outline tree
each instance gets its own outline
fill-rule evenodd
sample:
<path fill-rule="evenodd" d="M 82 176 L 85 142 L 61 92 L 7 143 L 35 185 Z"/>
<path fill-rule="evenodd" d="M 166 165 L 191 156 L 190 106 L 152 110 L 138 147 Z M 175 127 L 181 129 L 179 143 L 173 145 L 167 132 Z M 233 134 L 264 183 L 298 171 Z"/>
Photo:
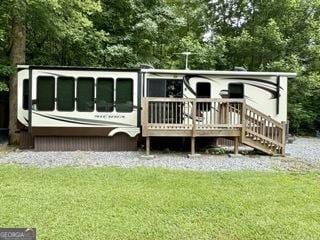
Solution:
<path fill-rule="evenodd" d="M 232 69 L 236 66 L 245 66 L 248 70 L 267 71 L 295 71 L 299 73 L 298 78 L 289 82 L 289 115 L 293 132 L 312 132 L 319 127 L 320 111 L 315 101 L 319 101 L 320 49 L 320 0 L 273 0 L 267 1 L 253 0 L 122 0 L 7 0 L 0 2 L 0 38 L 0 89 L 5 89 L 9 82 L 7 77 L 12 74 L 15 64 L 24 62 L 23 56 L 26 52 L 25 60 L 28 64 L 47 65 L 76 65 L 118 67 L 137 67 L 144 62 L 159 68 L 184 68 L 184 58 L 177 54 L 188 50 L 196 54 L 190 57 L 190 67 L 194 69 Z M 15 95 L 15 78 L 10 83 L 10 92 Z M 15 124 L 15 117 L 11 116 L 11 129 Z"/>
<path fill-rule="evenodd" d="M 69 65 L 73 64 L 78 65 L 93 64 L 98 62 L 96 59 L 97 55 L 91 50 L 98 52 L 100 42 L 107 40 L 104 32 L 95 31 L 90 16 L 101 9 L 99 2 L 92 0 L 79 1 L 75 0 L 59 0 L 55 1 L 33 0 L 9 0 L 0 4 L 2 12 L 1 18 L 8 21 L 10 26 L 7 30 L 7 41 L 10 64 L 13 68 L 19 64 L 24 64 L 27 58 L 28 64 L 54 64 Z M 9 89 L 10 95 L 9 99 L 10 119 L 9 127 L 10 143 L 17 144 L 19 140 L 16 124 L 17 114 L 17 75 L 12 75 L 9 82 Z M 0 41 L 5 42 L 4 30 L 0 28 Z M 3 13 L 8 12 L 8 14 Z"/>
<path fill-rule="evenodd" d="M 318 108 L 318 104 L 314 104 L 319 98 L 319 89 L 320 37 L 319 33 L 320 25 L 320 2 L 317 0 L 287 0 L 269 1 L 247 0 L 234 0 L 230 1 L 222 0 L 218 0 L 210 2 L 210 15 L 212 31 L 225 40 L 226 44 L 225 64 L 224 68 L 232 68 L 236 66 L 243 66 L 250 70 L 275 71 L 294 71 L 298 72 L 298 79 L 289 81 L 288 103 L 289 101 L 288 113 L 291 124 L 291 130 L 296 133 L 299 132 L 314 132 L 319 128 L 320 112 Z"/>
<path fill-rule="evenodd" d="M 10 62 L 11 66 L 15 66 L 19 64 L 24 64 L 26 59 L 26 26 L 25 22 L 26 14 L 26 2 L 22 0 L 13 0 L 10 15 L 11 29 L 9 50 L 10 52 Z M 16 118 L 17 120 L 17 75 L 15 74 L 11 76 L 9 83 L 9 112 L 10 110 L 9 119 L 9 140 L 10 144 L 17 144 L 19 141 L 19 136 L 17 133 Z"/>

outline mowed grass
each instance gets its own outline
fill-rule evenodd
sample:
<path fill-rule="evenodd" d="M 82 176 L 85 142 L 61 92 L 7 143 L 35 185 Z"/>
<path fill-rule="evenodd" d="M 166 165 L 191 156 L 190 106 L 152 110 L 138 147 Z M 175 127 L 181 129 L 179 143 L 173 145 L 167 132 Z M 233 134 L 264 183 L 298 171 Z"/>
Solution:
<path fill-rule="evenodd" d="M 37 227 L 38 239 L 169 239 L 320 239 L 320 176 L 315 173 L 302 174 L 285 172 L 277 173 L 239 172 L 220 173 L 216 172 L 207 173 L 153 169 L 80 168 L 40 169 L 1 165 L 0 170 L 0 227 Z"/>

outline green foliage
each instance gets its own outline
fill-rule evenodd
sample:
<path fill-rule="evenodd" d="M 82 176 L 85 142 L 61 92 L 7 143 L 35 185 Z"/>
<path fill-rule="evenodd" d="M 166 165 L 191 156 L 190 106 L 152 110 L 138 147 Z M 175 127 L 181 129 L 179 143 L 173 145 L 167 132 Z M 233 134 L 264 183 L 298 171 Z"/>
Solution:
<path fill-rule="evenodd" d="M 19 11 L 19 16 L 25 16 L 25 24 L 27 28 L 27 47 L 26 58 L 28 64 L 49 65 L 77 65 L 119 67 L 137 67 L 143 63 L 150 64 L 158 68 L 184 68 L 184 58 L 177 53 L 188 51 L 194 52 L 190 59 L 190 69 L 215 69 L 224 70 L 232 69 L 236 66 L 243 66 L 250 70 L 265 71 L 281 71 L 298 72 L 300 77 L 289 82 L 289 115 L 293 132 L 313 132 L 319 128 L 320 114 L 317 102 L 319 98 L 320 52 L 320 0 L 285 0 L 271 1 L 237 0 L 228 1 L 222 0 L 209 1 L 205 0 L 48 0 L 7 0 L 0 3 L 0 82 L 7 84 L 12 69 L 7 67 L 9 63 L 11 22 L 13 13 Z M 22 8 L 24 3 L 27 8 Z"/>
<path fill-rule="evenodd" d="M 1 82 L 0 80 L 0 92 L 3 91 L 8 91 L 8 87 L 6 83 L 5 82 Z"/>
<path fill-rule="evenodd" d="M 210 5 L 210 11 L 212 27 L 216 33 L 224 38 L 226 42 L 225 68 L 232 68 L 235 66 L 243 66 L 250 70 L 298 72 L 298 79 L 289 81 L 289 88 L 288 99 L 289 103 L 288 110 L 289 119 L 291 122 L 291 130 L 295 133 L 314 133 L 320 126 L 319 96 L 320 72 L 320 36 L 319 32 L 320 22 L 320 2 L 316 0 L 307 1 L 301 0 L 258 1 L 246 0 L 242 1 L 238 0 L 233 1 L 215 0 Z"/>
<path fill-rule="evenodd" d="M 15 72 L 15 68 L 14 68 L 10 66 L 0 64 L 0 91 L 8 91 L 8 82 L 9 76 L 13 74 Z"/>
<path fill-rule="evenodd" d="M 212 148 L 206 149 L 206 152 L 211 154 L 214 155 L 225 155 L 227 152 L 225 148 L 219 147 L 214 147 Z"/>
<path fill-rule="evenodd" d="M 312 73 L 309 75 L 305 75 L 301 76 L 294 80 L 290 84 L 290 93 L 295 93 L 294 95 L 290 96 L 289 101 L 288 110 L 291 127 L 292 131 L 296 133 L 313 133 L 320 128 L 320 104 L 320 75 L 317 73 Z"/>
<path fill-rule="evenodd" d="M 83 1 L 71 0 L 58 0 L 54 1 L 34 0 L 30 0 L 28 6 L 27 25 L 28 29 L 27 44 L 27 60 L 29 64 L 56 65 L 96 65 L 99 63 L 100 51 L 102 47 L 108 40 L 107 34 L 102 30 L 98 31 L 93 25 L 92 18 L 93 15 L 102 11 L 102 9 L 99 1 L 89 0 Z"/>

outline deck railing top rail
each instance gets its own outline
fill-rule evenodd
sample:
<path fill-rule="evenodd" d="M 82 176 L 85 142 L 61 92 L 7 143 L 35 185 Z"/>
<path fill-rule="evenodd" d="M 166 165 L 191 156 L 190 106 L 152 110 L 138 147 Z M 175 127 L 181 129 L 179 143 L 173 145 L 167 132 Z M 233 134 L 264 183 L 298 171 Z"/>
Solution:
<path fill-rule="evenodd" d="M 260 111 L 259 111 L 256 109 L 255 109 L 248 105 L 246 105 L 246 109 L 250 111 L 255 112 L 256 114 L 270 122 L 279 127 L 282 127 L 282 123 L 279 122 L 269 116 L 268 116 Z"/>
<path fill-rule="evenodd" d="M 142 99 L 146 100 L 144 101 L 153 102 L 217 102 L 228 103 L 226 102 L 233 103 L 243 103 L 246 101 L 243 99 L 231 99 L 213 98 L 173 98 L 169 97 L 165 98 L 159 97 L 147 97 Z"/>

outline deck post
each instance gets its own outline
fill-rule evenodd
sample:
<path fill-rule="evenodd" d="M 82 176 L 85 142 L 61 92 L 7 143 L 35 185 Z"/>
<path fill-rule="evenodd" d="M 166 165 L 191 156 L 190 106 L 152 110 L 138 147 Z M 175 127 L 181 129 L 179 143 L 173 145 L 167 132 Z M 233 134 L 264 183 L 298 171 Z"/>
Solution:
<path fill-rule="evenodd" d="M 195 153 L 195 137 L 191 137 L 191 155 L 193 155 L 194 157 Z"/>
<path fill-rule="evenodd" d="M 281 135 L 282 139 L 282 143 L 281 154 L 283 156 L 285 156 L 285 152 L 286 140 L 286 133 L 287 135 L 286 130 L 286 123 L 284 120 L 282 123 L 281 121 L 282 127 L 282 137 Z"/>
<path fill-rule="evenodd" d="M 196 98 L 194 101 L 193 99 L 192 112 L 192 128 L 191 145 L 191 154 L 188 155 L 189 158 L 192 158 L 200 156 L 200 154 L 196 154 L 195 151 L 195 143 L 196 127 L 196 115 L 197 107 L 197 103 Z"/>
<path fill-rule="evenodd" d="M 196 118 L 197 104 L 196 100 L 193 101 L 192 112 L 192 122 L 193 126 L 192 130 L 191 145 L 191 155 L 194 156 L 195 154 L 195 141 L 196 125 Z"/>
<path fill-rule="evenodd" d="M 146 154 L 141 156 L 142 159 L 151 159 L 155 157 L 152 155 L 150 155 L 150 136 L 146 136 L 146 147 L 145 145 L 146 149 Z"/>
<path fill-rule="evenodd" d="M 194 137 L 196 133 L 196 119 L 197 105 L 197 101 L 195 100 L 193 100 L 192 107 L 192 137 Z"/>
<path fill-rule="evenodd" d="M 240 138 L 236 137 L 234 139 L 234 154 L 239 154 L 239 139 Z"/>
<path fill-rule="evenodd" d="M 246 105 L 246 101 L 244 100 L 242 104 L 241 122 L 242 123 L 241 134 L 241 142 L 243 142 L 245 138 L 246 132 L 246 110 L 247 112 Z"/>
<path fill-rule="evenodd" d="M 146 138 L 146 156 L 149 156 L 150 154 L 150 138 L 148 135 Z"/>

